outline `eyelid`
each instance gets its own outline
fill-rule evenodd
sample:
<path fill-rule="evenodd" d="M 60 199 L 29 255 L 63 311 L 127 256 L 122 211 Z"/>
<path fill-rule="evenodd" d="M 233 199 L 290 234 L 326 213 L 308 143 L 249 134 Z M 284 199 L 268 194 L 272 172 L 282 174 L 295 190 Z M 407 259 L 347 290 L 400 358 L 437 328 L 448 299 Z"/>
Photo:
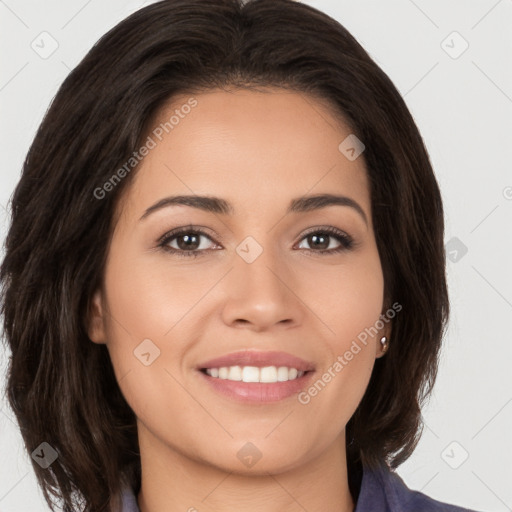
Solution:
<path fill-rule="evenodd" d="M 167 231 L 161 236 L 157 239 L 157 243 L 159 244 L 168 238 L 173 237 L 184 232 L 186 233 L 191 232 L 196 232 L 201 234 L 210 238 L 211 238 L 213 242 L 213 235 L 209 235 L 210 229 L 199 225 L 194 225 L 191 224 L 183 226 L 174 228 Z M 221 239 L 223 237 L 218 237 Z"/>

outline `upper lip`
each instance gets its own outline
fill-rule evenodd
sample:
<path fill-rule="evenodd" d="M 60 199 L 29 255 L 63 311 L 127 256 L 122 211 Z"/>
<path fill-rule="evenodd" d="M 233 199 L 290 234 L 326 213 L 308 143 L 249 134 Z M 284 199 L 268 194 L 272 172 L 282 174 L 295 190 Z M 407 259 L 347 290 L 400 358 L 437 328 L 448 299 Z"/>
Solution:
<path fill-rule="evenodd" d="M 277 351 L 251 351 L 245 350 L 232 353 L 206 361 L 198 365 L 197 369 L 217 368 L 235 366 L 252 366 L 256 367 L 277 366 L 275 367 L 285 366 L 291 368 L 295 368 L 300 371 L 310 371 L 314 370 L 314 364 L 288 353 Z"/>

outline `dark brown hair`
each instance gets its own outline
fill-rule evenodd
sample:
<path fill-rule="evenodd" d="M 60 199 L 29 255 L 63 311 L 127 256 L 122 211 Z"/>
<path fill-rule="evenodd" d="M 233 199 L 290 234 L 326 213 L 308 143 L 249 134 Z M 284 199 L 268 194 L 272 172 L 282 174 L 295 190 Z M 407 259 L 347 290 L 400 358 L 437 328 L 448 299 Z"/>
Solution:
<path fill-rule="evenodd" d="M 445 273 L 442 201 L 429 158 L 413 118 L 393 83 L 342 25 L 313 7 L 290 0 L 164 0 L 137 11 L 104 35 L 63 82 L 38 130 L 24 162 L 22 175 L 11 199 L 12 219 L 6 241 L 6 253 L 0 269 L 1 303 L 5 339 L 12 353 L 7 380 L 7 397 L 17 419 L 29 454 L 45 440 L 59 455 L 47 470 L 33 462 L 34 471 L 50 507 L 52 495 L 61 499 L 65 510 L 111 511 L 124 476 L 137 491 L 140 484 L 140 463 L 135 416 L 119 390 L 106 346 L 90 342 L 85 324 L 92 293 L 101 285 L 107 252 L 120 196 L 135 175 L 133 171 L 100 200 L 94 194 L 139 147 L 149 119 L 176 94 L 230 87 L 279 87 L 326 100 L 366 147 L 363 155 L 370 181 L 373 223 L 385 281 L 385 307 L 396 301 L 403 309 L 394 319 L 389 352 L 376 361 L 367 391 L 347 427 L 347 453 L 349 465 L 359 461 L 373 467 L 385 461 L 394 469 L 409 457 L 418 442 L 422 424 L 420 408 L 435 383 L 440 346 L 449 310 Z"/>

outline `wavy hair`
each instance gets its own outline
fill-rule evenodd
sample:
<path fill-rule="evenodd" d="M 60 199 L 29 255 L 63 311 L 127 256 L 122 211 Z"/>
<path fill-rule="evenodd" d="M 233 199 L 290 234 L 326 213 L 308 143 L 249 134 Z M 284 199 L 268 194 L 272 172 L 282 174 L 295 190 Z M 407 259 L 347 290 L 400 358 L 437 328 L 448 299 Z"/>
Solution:
<path fill-rule="evenodd" d="M 52 497 L 58 498 L 65 510 L 114 511 L 119 499 L 122 478 L 138 491 L 141 473 L 135 416 L 119 389 L 106 346 L 90 342 L 86 327 L 91 296 L 101 284 L 118 200 L 136 173 L 136 168 L 100 200 L 95 192 L 139 148 L 149 120 L 176 94 L 208 91 L 218 88 L 277 87 L 323 99 L 366 147 L 363 155 L 369 178 L 374 230 L 384 275 L 386 308 L 396 301 L 403 309 L 393 320 L 391 343 L 385 357 L 377 359 L 365 394 L 347 426 L 347 458 L 349 466 L 359 462 L 374 467 L 384 461 L 394 469 L 410 456 L 422 433 L 421 406 L 432 390 L 437 373 L 439 353 L 449 310 L 445 270 L 443 208 L 440 193 L 424 143 L 410 113 L 393 83 L 341 23 L 312 7 L 292 0 L 162 0 L 133 13 L 102 37 L 63 82 L 38 129 L 24 161 L 21 177 L 10 200 L 11 216 L 0 273 L 1 310 L 6 348 L 11 351 L 6 384 L 7 399 L 18 421 L 26 449 L 30 454 L 44 441 L 59 455 L 47 469 L 32 461 L 37 480 L 52 511 Z"/>

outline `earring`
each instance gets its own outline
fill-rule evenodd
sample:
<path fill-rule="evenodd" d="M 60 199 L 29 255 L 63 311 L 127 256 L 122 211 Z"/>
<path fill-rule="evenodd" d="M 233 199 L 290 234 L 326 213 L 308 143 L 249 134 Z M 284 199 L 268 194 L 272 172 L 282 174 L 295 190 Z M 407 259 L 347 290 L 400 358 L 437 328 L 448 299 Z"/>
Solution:
<path fill-rule="evenodd" d="M 389 344 L 388 340 L 386 336 L 383 336 L 380 340 L 380 341 L 382 348 L 382 352 L 384 353 L 388 350 Z"/>

